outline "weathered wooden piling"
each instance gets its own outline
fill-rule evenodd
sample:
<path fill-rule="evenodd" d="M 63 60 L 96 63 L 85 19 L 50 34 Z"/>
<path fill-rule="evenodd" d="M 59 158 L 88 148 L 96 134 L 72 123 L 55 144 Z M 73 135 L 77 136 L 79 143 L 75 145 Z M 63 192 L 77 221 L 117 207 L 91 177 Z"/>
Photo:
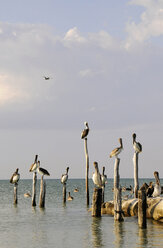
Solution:
<path fill-rule="evenodd" d="M 65 205 L 66 201 L 66 183 L 63 183 L 63 202 Z"/>
<path fill-rule="evenodd" d="M 114 173 L 114 218 L 115 220 L 121 222 L 119 221 L 123 221 L 122 212 L 122 207 L 121 192 L 121 188 L 119 188 L 119 183 L 120 179 L 119 172 L 119 166 L 120 160 L 119 158 L 115 158 Z"/>
<path fill-rule="evenodd" d="M 32 205 L 33 207 L 36 206 L 36 192 L 37 178 L 37 172 L 34 172 L 33 175 L 33 181 L 32 194 Z"/>
<path fill-rule="evenodd" d="M 95 217 L 101 217 L 101 212 L 102 196 L 102 189 L 100 188 L 94 188 L 94 190 L 92 200 L 92 216 Z"/>
<path fill-rule="evenodd" d="M 17 192 L 17 188 L 18 184 L 16 182 L 14 185 L 14 204 L 16 205 L 18 202 Z"/>
<path fill-rule="evenodd" d="M 140 190 L 138 190 L 138 224 L 140 228 L 144 228 L 144 230 L 147 226 L 146 221 L 146 214 L 147 204 L 146 193 L 144 189 Z"/>
<path fill-rule="evenodd" d="M 41 176 L 40 187 L 40 195 L 39 206 L 40 208 L 44 208 L 45 206 L 45 202 L 46 188 L 46 183 L 43 179 L 43 175 Z"/>
<path fill-rule="evenodd" d="M 89 205 L 89 158 L 88 151 L 87 142 L 87 138 L 84 139 L 85 143 L 84 141 L 85 146 L 85 150 L 86 164 L 86 201 L 88 207 Z"/>
<path fill-rule="evenodd" d="M 114 173 L 114 189 L 117 188 L 119 188 L 119 183 L 120 179 L 119 172 L 119 167 L 120 159 L 119 158 L 115 158 Z"/>
<path fill-rule="evenodd" d="M 139 182 L 138 179 L 138 155 L 139 153 L 138 152 L 134 152 L 133 160 L 134 166 L 134 192 L 135 198 L 138 198 Z"/>

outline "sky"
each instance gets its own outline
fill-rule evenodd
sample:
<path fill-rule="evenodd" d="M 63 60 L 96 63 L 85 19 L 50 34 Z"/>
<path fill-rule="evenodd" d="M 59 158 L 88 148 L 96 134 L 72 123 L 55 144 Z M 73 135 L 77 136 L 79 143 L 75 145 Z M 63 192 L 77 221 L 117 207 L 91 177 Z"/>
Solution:
<path fill-rule="evenodd" d="M 114 158 L 109 158 L 110 152 L 119 145 L 118 138 L 122 137 L 124 149 L 120 155 L 120 178 L 133 178 L 134 171 L 132 158 L 134 151 L 132 145 L 132 133 L 137 133 L 137 140 L 142 144 L 143 150 L 139 157 L 139 177 L 153 178 L 153 172 L 157 170 L 163 178 L 163 158 L 161 158 L 163 133 L 163 71 L 162 67 L 163 55 L 163 0 L 62 0 L 58 1 L 54 0 L 0 0 L 0 130 L 0 145 L 1 151 L 0 162 L 1 170 L 0 179 L 9 179 L 15 169 L 19 167 L 21 178 L 32 178 L 29 169 L 37 153 L 42 167 L 47 169 L 51 174 L 50 178 L 60 178 L 69 165 L 69 178 L 85 178 L 85 165 L 84 142 L 81 138 L 81 131 L 83 130 L 85 120 L 89 123 L 90 131 L 88 139 L 89 165 L 90 163 L 89 177 L 91 178 L 94 170 L 92 162 L 97 161 L 100 169 L 105 166 L 108 178 L 114 177 Z M 49 76 L 51 80 L 45 80 L 43 76 Z"/>

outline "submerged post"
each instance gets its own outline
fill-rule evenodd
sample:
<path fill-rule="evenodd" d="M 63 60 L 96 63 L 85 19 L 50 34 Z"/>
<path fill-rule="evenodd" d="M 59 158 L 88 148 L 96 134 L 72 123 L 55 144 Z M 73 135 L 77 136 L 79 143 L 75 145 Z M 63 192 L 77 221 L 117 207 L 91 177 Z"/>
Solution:
<path fill-rule="evenodd" d="M 65 205 L 66 201 L 66 183 L 63 183 L 63 202 Z"/>
<path fill-rule="evenodd" d="M 118 221 L 120 221 L 118 222 L 123 221 L 122 211 L 122 207 L 121 192 L 121 188 L 119 188 L 119 183 L 120 179 L 119 172 L 119 167 L 120 159 L 116 157 L 115 159 L 114 172 L 114 220 Z"/>
<path fill-rule="evenodd" d="M 87 138 L 83 139 L 85 140 L 85 149 L 86 163 L 86 197 L 87 207 L 89 204 L 89 158 L 88 151 L 87 142 Z"/>
<path fill-rule="evenodd" d="M 14 186 L 14 204 L 16 205 L 18 203 L 17 192 L 17 185 L 19 184 L 15 183 Z"/>
<path fill-rule="evenodd" d="M 33 181 L 32 194 L 32 206 L 36 206 L 36 191 L 37 177 L 37 172 L 34 172 L 33 175 Z"/>
<path fill-rule="evenodd" d="M 140 190 L 138 192 L 138 224 L 140 228 L 144 228 L 144 230 L 147 226 L 146 221 L 146 210 L 147 206 L 146 193 L 144 189 Z"/>
<path fill-rule="evenodd" d="M 135 198 L 138 198 L 139 182 L 138 179 L 138 152 L 134 152 L 133 160 L 134 166 L 134 192 Z"/>
<path fill-rule="evenodd" d="M 102 189 L 100 188 L 94 188 L 92 203 L 92 216 L 95 217 L 101 217 L 101 212 L 102 196 Z"/>
<path fill-rule="evenodd" d="M 46 183 L 43 179 L 43 175 L 41 176 L 40 187 L 40 197 L 39 206 L 40 208 L 44 208 L 45 206 L 45 202 L 46 188 Z"/>

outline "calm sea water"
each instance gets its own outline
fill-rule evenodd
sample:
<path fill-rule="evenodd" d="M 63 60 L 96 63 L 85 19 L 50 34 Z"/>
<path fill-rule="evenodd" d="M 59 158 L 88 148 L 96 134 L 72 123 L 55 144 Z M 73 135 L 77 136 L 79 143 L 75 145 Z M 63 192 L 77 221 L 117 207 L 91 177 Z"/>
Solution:
<path fill-rule="evenodd" d="M 62 187 L 60 180 L 50 179 L 45 181 L 47 186 L 46 195 L 46 205 L 45 210 L 41 210 L 37 205 L 35 208 L 31 208 L 31 198 L 24 198 L 24 192 L 31 191 L 32 185 L 32 180 L 20 180 L 18 188 L 18 204 L 16 208 L 13 204 L 13 185 L 10 185 L 9 181 L 5 180 L 0 180 L 0 248 L 30 248 L 49 248 L 53 247 L 60 248 L 65 248 L 69 247 L 74 248 L 101 247 L 130 247 L 134 248 L 139 247 L 163 247 L 163 224 L 150 220 L 147 221 L 147 229 L 143 230 L 138 228 L 136 217 L 126 217 L 123 223 L 115 223 L 112 216 L 103 215 L 101 218 L 93 218 L 88 210 L 86 206 L 85 187 L 85 179 L 69 179 L 67 185 L 67 192 L 70 191 L 75 200 L 71 201 L 67 201 L 66 206 L 63 206 L 62 201 Z M 113 199 L 113 195 L 112 191 L 113 183 L 113 179 L 108 179 L 108 184 L 106 185 L 105 198 L 108 201 Z M 133 179 L 121 179 L 121 185 L 126 186 L 133 185 Z M 92 198 L 93 186 L 92 180 L 90 180 L 90 199 Z M 39 195 L 39 181 L 38 179 L 37 189 L 38 188 L 37 199 L 37 203 L 38 206 Z M 149 179 L 140 179 L 140 185 L 144 182 L 152 181 Z M 74 193 L 74 188 L 79 187 L 79 192 Z"/>

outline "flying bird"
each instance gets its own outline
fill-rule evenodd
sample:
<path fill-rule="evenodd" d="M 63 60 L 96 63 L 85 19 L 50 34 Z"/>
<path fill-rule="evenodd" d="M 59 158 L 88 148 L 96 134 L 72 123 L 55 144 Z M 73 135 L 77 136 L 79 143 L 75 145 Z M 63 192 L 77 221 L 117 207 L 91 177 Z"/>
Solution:
<path fill-rule="evenodd" d="M 110 157 L 111 159 L 114 155 L 117 159 L 118 157 L 118 155 L 122 150 L 123 149 L 122 138 L 119 138 L 120 147 L 115 148 L 110 154 Z"/>
<path fill-rule="evenodd" d="M 10 180 L 10 183 L 15 184 L 17 184 L 20 178 L 20 174 L 18 173 L 19 169 L 17 168 L 15 172 L 13 174 Z"/>
<path fill-rule="evenodd" d="M 82 139 L 86 138 L 89 132 L 89 129 L 88 122 L 84 122 L 85 128 L 82 132 L 81 135 L 81 139 Z"/>
<path fill-rule="evenodd" d="M 51 78 L 52 77 L 43 76 L 45 80 L 50 80 Z"/>
<path fill-rule="evenodd" d="M 68 179 L 68 175 L 69 167 L 66 168 L 66 173 L 64 174 L 62 174 L 61 178 L 61 182 L 62 184 L 66 184 L 66 183 Z"/>
<path fill-rule="evenodd" d="M 50 176 L 49 172 L 45 169 L 41 167 L 40 166 L 40 161 L 38 161 L 38 165 L 37 170 L 42 176 L 47 175 L 45 176 Z"/>
<path fill-rule="evenodd" d="M 93 174 L 92 178 L 93 182 L 95 185 L 96 186 L 99 188 L 103 187 L 102 186 L 102 182 L 101 175 L 99 171 L 98 164 L 97 162 L 94 162 L 95 172 Z"/>
<path fill-rule="evenodd" d="M 133 139 L 133 147 L 136 153 L 138 153 L 142 152 L 142 145 L 138 142 L 136 140 L 136 134 L 135 133 L 132 135 Z"/>

